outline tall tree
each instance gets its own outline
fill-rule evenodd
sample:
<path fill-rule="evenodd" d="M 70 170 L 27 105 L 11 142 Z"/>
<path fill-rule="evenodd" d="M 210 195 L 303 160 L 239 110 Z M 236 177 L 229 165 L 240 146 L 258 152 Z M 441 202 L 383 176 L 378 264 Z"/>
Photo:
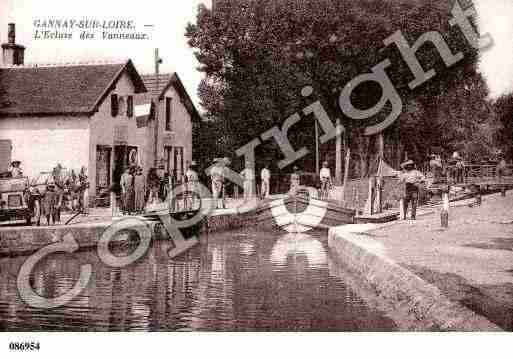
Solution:
<path fill-rule="evenodd" d="M 345 117 L 339 108 L 338 99 L 341 90 L 352 78 L 369 71 L 375 65 L 389 58 L 393 64 L 387 72 L 398 90 L 405 105 L 398 122 L 387 131 L 387 137 L 401 142 L 401 146 L 391 143 L 399 149 L 405 149 L 420 162 L 433 146 L 440 146 L 442 135 L 451 140 L 443 143 L 445 149 L 459 148 L 469 134 L 461 128 L 493 131 L 494 126 L 483 128 L 470 126 L 478 114 L 486 118 L 491 109 L 486 104 L 486 86 L 476 71 L 477 51 L 468 45 L 461 32 L 449 24 L 453 1 L 403 0 L 365 0 L 361 1 L 337 0 L 218 0 L 215 12 L 200 5 L 196 23 L 188 25 L 186 34 L 206 76 L 199 89 L 199 94 L 208 116 L 219 127 L 224 138 L 222 151 L 230 153 L 274 125 L 280 124 L 290 115 L 303 109 L 305 105 L 318 98 L 333 121 L 339 117 L 348 131 L 349 144 L 355 157 L 357 175 L 366 175 L 375 155 L 375 140 L 365 137 L 362 130 L 364 126 L 383 119 L 383 113 L 367 121 L 355 121 Z M 447 68 L 433 45 L 424 45 L 417 54 L 425 70 L 434 68 L 438 76 L 412 91 L 407 84 L 414 78 L 396 47 L 391 45 L 386 48 L 382 41 L 399 29 L 411 45 L 426 31 L 439 31 L 454 53 L 461 51 L 465 58 L 454 66 Z M 371 108 L 381 98 L 381 88 L 365 83 L 356 89 L 352 101 L 357 108 Z M 314 135 L 311 121 L 305 120 L 295 126 L 291 136 L 296 147 L 309 146 L 313 151 Z M 469 91 L 461 98 L 462 78 L 481 91 Z M 299 93 L 306 84 L 314 88 L 314 96 L 305 100 Z M 275 144 L 265 143 L 269 150 L 279 156 Z M 308 169 L 314 169 L 311 158 L 303 162 Z M 403 154 L 396 150 L 394 156 L 395 162 L 399 162 Z M 475 111 L 471 104 L 478 104 L 479 111 Z M 438 107 L 441 102 L 447 105 L 442 110 Z M 330 143 L 322 149 L 330 149 Z"/>

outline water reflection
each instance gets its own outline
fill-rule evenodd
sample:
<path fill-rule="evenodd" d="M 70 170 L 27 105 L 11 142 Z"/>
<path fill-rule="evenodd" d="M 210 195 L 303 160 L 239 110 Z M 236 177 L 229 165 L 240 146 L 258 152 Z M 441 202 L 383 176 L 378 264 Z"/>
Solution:
<path fill-rule="evenodd" d="M 278 266 L 286 266 L 289 258 L 295 261 L 298 259 L 305 258 L 309 267 L 313 268 L 322 267 L 327 265 L 327 255 L 324 247 L 320 240 L 310 235 L 299 233 L 290 233 L 279 238 L 274 245 L 271 254 L 271 263 Z"/>
<path fill-rule="evenodd" d="M 40 310 L 27 307 L 19 298 L 16 289 L 16 277 L 5 268 L 20 266 L 22 258 L 0 259 L 0 328 L 4 330 L 190 330 L 377 330 L 393 329 L 393 323 L 381 314 L 369 308 L 344 281 L 344 275 L 331 261 L 325 237 L 305 234 L 283 235 L 261 232 L 239 232 L 213 234 L 201 245 L 180 258 L 169 260 L 162 256 L 158 245 L 154 246 L 145 257 L 131 266 L 121 269 L 107 267 L 100 262 L 94 252 L 86 252 L 75 255 L 58 254 L 46 259 L 35 268 L 32 284 L 37 293 L 47 296 L 58 296 L 70 289 L 78 278 L 80 265 L 87 263 L 93 264 L 93 279 L 80 296 L 66 306 L 53 310 Z"/>

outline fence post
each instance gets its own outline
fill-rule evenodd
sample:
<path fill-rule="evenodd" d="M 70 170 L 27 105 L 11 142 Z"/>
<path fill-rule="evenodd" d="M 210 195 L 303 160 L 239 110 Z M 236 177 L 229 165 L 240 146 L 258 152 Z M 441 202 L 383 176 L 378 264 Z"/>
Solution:
<path fill-rule="evenodd" d="M 354 208 L 356 212 L 356 215 L 358 215 L 358 193 L 357 188 L 353 188 L 353 200 Z"/>
<path fill-rule="evenodd" d="M 476 202 L 475 202 L 477 206 L 481 206 L 482 202 L 481 191 L 481 187 L 480 185 L 476 185 L 476 194 L 475 196 Z"/>
<path fill-rule="evenodd" d="M 449 224 L 448 225 L 449 217 L 449 188 L 451 187 L 448 187 L 443 189 L 442 200 L 442 208 L 440 216 L 441 218 L 441 224 L 442 228 L 448 228 Z"/>
<path fill-rule="evenodd" d="M 378 177 L 377 180 L 377 186 L 376 190 L 377 200 L 377 213 L 382 213 L 383 211 L 383 197 L 382 199 L 383 191 L 383 179 L 382 177 Z"/>
<path fill-rule="evenodd" d="M 115 217 L 116 216 L 117 208 L 117 203 L 116 196 L 115 192 L 111 191 L 110 194 L 110 205 L 111 209 L 112 217 Z"/>
<path fill-rule="evenodd" d="M 406 214 L 404 208 L 404 196 L 401 196 L 400 200 L 399 201 L 399 209 L 400 215 L 399 213 L 400 220 L 405 220 L 406 218 Z"/>

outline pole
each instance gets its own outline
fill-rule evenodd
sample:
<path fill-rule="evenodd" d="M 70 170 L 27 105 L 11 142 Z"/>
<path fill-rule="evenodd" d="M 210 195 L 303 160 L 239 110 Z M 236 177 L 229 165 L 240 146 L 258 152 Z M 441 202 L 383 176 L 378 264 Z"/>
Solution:
<path fill-rule="evenodd" d="M 158 165 L 158 148 L 159 126 L 158 116 L 159 114 L 159 79 L 159 67 L 161 60 L 159 57 L 159 52 L 158 48 L 155 48 L 155 60 L 154 58 L 155 63 L 156 85 L 155 97 L 154 102 L 155 100 L 154 123 L 154 159 L 155 167 L 159 166 Z"/>
<path fill-rule="evenodd" d="M 316 155 L 316 173 L 318 176 L 320 171 L 319 160 L 319 134 L 318 123 L 316 119 L 315 121 L 315 137 Z"/>
<path fill-rule="evenodd" d="M 335 180 L 337 185 L 340 185 L 342 181 L 342 135 L 341 128 L 340 119 L 336 119 L 336 127 L 338 132 L 337 134 L 336 141 L 335 158 L 336 156 L 335 171 Z"/>
<path fill-rule="evenodd" d="M 400 220 L 404 220 L 406 219 L 406 215 L 404 206 L 405 200 L 403 195 L 400 199 L 399 204 L 399 206 Z"/>
<path fill-rule="evenodd" d="M 371 215 L 375 214 L 374 213 L 373 209 L 374 201 L 374 177 L 370 176 L 369 178 L 368 189 L 368 196 L 367 203 L 368 207 L 366 206 L 365 210 L 366 214 Z"/>
<path fill-rule="evenodd" d="M 383 132 L 380 132 L 378 135 L 378 157 L 380 160 L 385 158 L 384 157 L 385 141 Z"/>
<path fill-rule="evenodd" d="M 442 228 L 447 228 L 449 227 L 448 223 L 449 217 L 449 189 L 448 187 L 445 191 L 445 188 L 442 196 L 443 200 L 443 202 L 441 214 L 441 224 Z"/>
<path fill-rule="evenodd" d="M 376 188 L 377 204 L 376 212 L 378 213 L 382 213 L 383 211 L 382 189 L 383 183 L 383 179 L 380 174 L 377 178 Z"/>
<path fill-rule="evenodd" d="M 111 191 L 110 194 L 110 201 L 111 213 L 112 217 L 115 217 L 117 214 L 117 204 L 116 193 L 113 191 Z"/>
<path fill-rule="evenodd" d="M 345 199 L 345 193 L 346 187 L 347 187 L 350 164 L 350 148 L 349 148 L 346 143 L 346 155 L 345 160 L 344 177 L 342 187 L 342 200 L 344 203 Z"/>
<path fill-rule="evenodd" d="M 481 206 L 482 204 L 481 186 L 480 185 L 476 185 L 475 188 L 475 202 L 476 206 Z"/>

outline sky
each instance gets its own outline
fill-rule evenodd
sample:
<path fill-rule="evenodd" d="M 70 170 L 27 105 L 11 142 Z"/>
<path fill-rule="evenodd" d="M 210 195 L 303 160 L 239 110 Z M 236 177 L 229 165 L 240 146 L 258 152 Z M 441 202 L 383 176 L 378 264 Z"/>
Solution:
<path fill-rule="evenodd" d="M 85 62 L 102 59 L 109 60 L 131 58 L 140 73 L 154 73 L 154 48 L 158 48 L 163 61 L 161 72 L 177 71 L 194 102 L 198 105 L 197 88 L 202 75 L 196 70 L 198 64 L 184 37 L 185 26 L 189 22 L 194 22 L 198 6 L 201 2 L 210 7 L 210 0 L 151 0 L 137 1 L 114 0 L 0 0 L 0 41 L 5 43 L 7 36 L 7 22 L 16 22 L 17 32 L 17 42 L 26 46 L 26 63 Z M 479 25 L 482 32 L 491 34 L 495 42 L 494 46 L 481 55 L 480 69 L 487 81 L 493 98 L 513 92 L 513 14 L 513 0 L 474 0 L 479 14 Z M 130 41 L 124 40 L 81 40 L 77 38 L 70 40 L 34 40 L 34 19 L 63 18 L 109 20 L 126 19 L 135 21 L 136 31 L 148 31 L 151 40 Z M 73 34 L 78 38 L 79 31 Z M 143 25 L 155 25 L 150 28 Z"/>

